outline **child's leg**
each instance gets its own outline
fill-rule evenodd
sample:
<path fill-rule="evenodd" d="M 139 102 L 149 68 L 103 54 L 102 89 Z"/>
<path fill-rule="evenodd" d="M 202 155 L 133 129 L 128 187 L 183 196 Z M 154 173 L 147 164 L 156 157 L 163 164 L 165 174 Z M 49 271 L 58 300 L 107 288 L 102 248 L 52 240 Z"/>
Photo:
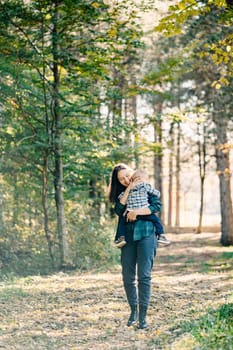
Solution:
<path fill-rule="evenodd" d="M 116 234 L 114 239 L 115 245 L 116 247 L 121 248 L 125 245 L 126 245 L 125 235 L 126 231 L 126 224 L 127 224 L 126 220 L 124 216 L 120 217 L 119 218 L 117 228 Z"/>
<path fill-rule="evenodd" d="M 136 218 L 143 220 L 150 221 L 154 224 L 155 228 L 155 235 L 156 235 L 158 239 L 158 243 L 161 244 L 165 245 L 169 245 L 171 242 L 165 237 L 164 232 L 163 226 L 161 222 L 159 217 L 154 214 L 150 214 L 152 215 L 140 215 Z"/>
<path fill-rule="evenodd" d="M 119 217 L 119 218 L 117 226 L 117 230 L 115 236 L 114 241 L 117 241 L 121 236 L 125 236 L 126 228 L 127 223 L 125 217 L 121 216 L 123 217 Z"/>
<path fill-rule="evenodd" d="M 156 235 L 159 236 L 163 234 L 164 232 L 164 230 L 160 220 L 157 216 L 156 218 L 158 219 L 154 221 L 154 223 L 156 230 Z"/>

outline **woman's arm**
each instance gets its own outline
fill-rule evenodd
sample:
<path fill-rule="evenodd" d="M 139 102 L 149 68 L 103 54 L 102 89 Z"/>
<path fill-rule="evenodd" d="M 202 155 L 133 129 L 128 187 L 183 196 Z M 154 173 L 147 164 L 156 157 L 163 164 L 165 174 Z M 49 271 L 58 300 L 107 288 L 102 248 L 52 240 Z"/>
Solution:
<path fill-rule="evenodd" d="M 148 195 L 149 203 L 149 207 L 136 209 L 127 213 L 127 220 L 130 221 L 135 221 L 137 217 L 137 215 L 148 215 L 161 211 L 162 205 L 159 199 L 156 195 L 152 194 L 150 194 Z"/>
<path fill-rule="evenodd" d="M 122 213 L 124 213 L 126 209 L 126 205 L 124 205 L 118 200 L 115 205 L 115 206 L 114 210 L 117 215 L 120 216 L 124 214 Z"/>
<path fill-rule="evenodd" d="M 133 211 L 130 211 L 128 212 L 126 218 L 127 216 L 127 221 L 135 221 L 137 219 L 137 215 L 150 215 L 152 213 L 149 207 L 145 208 L 134 209 Z"/>

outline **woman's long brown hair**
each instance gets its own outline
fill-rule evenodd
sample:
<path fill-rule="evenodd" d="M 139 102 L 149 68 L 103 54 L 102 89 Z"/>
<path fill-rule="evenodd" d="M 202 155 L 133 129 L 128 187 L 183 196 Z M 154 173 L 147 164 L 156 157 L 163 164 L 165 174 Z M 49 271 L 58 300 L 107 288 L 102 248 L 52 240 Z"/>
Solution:
<path fill-rule="evenodd" d="M 121 164 L 117 164 L 113 169 L 111 176 L 109 188 L 109 198 L 110 202 L 115 203 L 116 203 L 117 199 L 120 194 L 120 193 L 124 191 L 126 187 L 121 184 L 118 179 L 118 172 L 121 170 L 130 168 L 125 164 L 123 163 L 119 163 Z"/>

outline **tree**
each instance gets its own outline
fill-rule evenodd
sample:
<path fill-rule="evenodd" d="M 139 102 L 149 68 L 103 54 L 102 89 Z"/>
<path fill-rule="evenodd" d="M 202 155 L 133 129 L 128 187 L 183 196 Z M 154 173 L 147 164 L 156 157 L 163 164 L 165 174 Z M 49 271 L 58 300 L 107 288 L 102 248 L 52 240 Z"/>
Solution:
<path fill-rule="evenodd" d="M 167 47 L 165 42 L 160 38 L 156 40 L 152 40 L 152 44 L 150 61 L 146 66 L 146 70 L 141 85 L 141 94 L 145 96 L 148 104 L 152 107 L 153 115 L 148 117 L 148 122 L 152 127 L 154 131 L 154 144 L 152 145 L 153 155 L 155 187 L 158 188 L 161 193 L 162 202 L 164 202 L 163 197 L 164 197 L 163 182 L 163 151 L 167 146 L 171 150 L 170 157 L 170 166 L 171 172 L 169 177 L 168 202 L 167 223 L 170 227 L 172 220 L 172 187 L 173 169 L 171 169 L 173 161 L 173 157 L 172 142 L 175 141 L 171 138 L 170 143 L 164 140 L 163 127 L 164 116 L 163 112 L 165 108 L 173 103 L 173 99 L 175 99 L 173 88 L 172 83 L 174 79 L 176 68 L 180 62 L 180 57 L 171 57 L 168 53 Z M 164 218 L 164 211 L 162 211 L 162 221 Z M 156 47 L 156 52 L 152 51 L 154 47 Z M 173 124 L 170 125 L 173 130 Z M 173 135 L 172 129 L 170 134 Z"/>
<path fill-rule="evenodd" d="M 197 123 L 197 137 L 198 157 L 199 172 L 200 180 L 200 203 L 199 220 L 197 228 L 196 233 L 201 233 L 202 231 L 203 207 L 204 209 L 204 186 L 206 175 L 206 167 L 207 163 L 206 152 L 206 142 L 207 144 L 206 137 L 207 139 L 206 130 L 206 126 L 205 121 L 200 120 L 200 117 Z"/>
<path fill-rule="evenodd" d="M 181 132 L 181 123 L 179 120 L 177 123 L 176 148 L 176 169 L 175 173 L 176 185 L 176 198 L 175 196 L 176 203 L 175 208 L 176 206 L 175 225 L 177 227 L 181 226 L 180 225 L 180 181 L 181 161 L 180 152 Z"/>
<path fill-rule="evenodd" d="M 187 66 L 187 71 L 186 76 L 190 78 L 195 85 L 195 93 L 203 102 L 203 104 L 207 104 L 212 111 L 212 119 L 216 127 L 217 144 L 221 145 L 224 139 L 226 143 L 226 132 L 229 119 L 230 111 L 232 111 L 232 103 L 226 105 L 227 97 L 230 91 L 229 87 L 232 83 L 230 64 L 231 60 L 231 52 L 226 48 L 219 61 L 215 60 L 216 55 L 212 50 L 222 43 L 223 50 L 224 48 L 225 39 L 231 37 L 231 29 L 232 17 L 227 14 L 227 22 L 223 22 L 223 14 L 226 14 L 226 8 L 220 1 L 209 5 L 207 1 L 188 1 L 182 0 L 170 9 L 173 11 L 168 17 L 163 18 L 156 30 L 164 31 L 170 35 L 176 35 L 180 34 L 180 39 L 185 48 L 186 60 L 184 67 Z M 220 177 L 220 184 L 221 211 L 222 221 L 222 235 L 221 240 L 222 244 L 227 245 L 232 244 L 232 205 L 229 198 L 230 194 L 225 191 L 229 181 L 224 182 L 223 177 Z M 218 151 L 217 168 L 223 171 L 222 166 L 224 164 L 222 155 Z M 218 79 L 222 79 L 221 82 L 223 82 L 222 76 L 223 68 L 228 77 L 224 84 L 217 84 Z M 225 107 L 218 105 L 220 100 L 219 95 L 219 88 L 221 88 L 221 99 L 225 101 Z M 192 36 L 192 42 L 189 41 Z M 181 28 L 183 32 L 181 36 Z M 229 192 L 231 187 L 228 187 Z"/>
<path fill-rule="evenodd" d="M 46 0 L 38 1 L 9 0 L 0 2 L 1 31 L 0 36 L 1 60 L 0 98 L 3 122 L 1 145 L 2 154 L 11 156 L 10 169 L 14 169 L 18 179 L 22 177 L 29 182 L 28 191 L 35 194 L 33 206 L 38 209 L 38 197 L 42 195 L 42 200 L 39 207 L 43 211 L 44 223 L 44 230 L 52 260 L 57 262 L 58 267 L 62 268 L 70 263 L 68 223 L 66 219 L 67 211 L 66 200 L 91 201 L 94 207 L 98 199 L 104 200 L 103 184 L 100 180 L 108 173 L 111 165 L 109 159 L 115 150 L 117 160 L 121 155 L 120 146 L 107 133 L 106 116 L 101 109 L 112 101 L 109 95 L 113 89 L 115 82 L 111 75 L 112 66 L 120 68 L 126 52 L 134 58 L 140 45 L 140 27 L 133 21 L 137 13 L 127 10 L 122 21 L 122 13 L 127 7 L 126 3 L 108 5 L 100 0 L 75 2 L 55 0 L 49 2 Z M 124 120 L 124 123 L 111 125 L 111 133 L 129 129 L 130 123 Z M 17 185 L 7 174 L 6 156 L 4 156 L 5 161 L 1 166 L 1 170 L 10 186 Z M 19 196 L 15 208 L 24 209 Z M 129 67 L 126 61 L 124 67 Z M 124 94 L 128 89 L 126 84 Z M 58 252 L 59 258 L 55 256 Z"/>
<path fill-rule="evenodd" d="M 224 99 L 221 93 L 215 99 L 214 103 L 213 116 L 216 127 L 216 155 L 217 171 L 219 178 L 220 196 L 221 220 L 221 228 L 222 232 L 221 239 L 221 243 L 225 246 L 231 245 L 233 242 L 233 214 L 232 210 L 231 187 L 231 175 L 229 155 L 229 147 L 227 147 L 228 142 L 227 137 L 227 128 L 228 122 L 226 118 L 219 118 L 220 114 L 224 113 L 225 107 Z"/>

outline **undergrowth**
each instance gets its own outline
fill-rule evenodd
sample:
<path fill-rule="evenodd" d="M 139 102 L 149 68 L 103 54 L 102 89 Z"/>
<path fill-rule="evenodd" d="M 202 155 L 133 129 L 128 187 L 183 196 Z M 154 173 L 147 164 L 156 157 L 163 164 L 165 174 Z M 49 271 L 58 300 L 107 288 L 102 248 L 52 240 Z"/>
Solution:
<path fill-rule="evenodd" d="M 192 322 L 188 324 L 183 324 L 183 331 L 187 332 L 188 331 L 192 334 L 198 344 L 199 344 L 198 349 L 205 350 L 233 350 L 233 303 L 224 304 L 217 309 L 210 310 L 203 316 L 199 319 Z"/>

